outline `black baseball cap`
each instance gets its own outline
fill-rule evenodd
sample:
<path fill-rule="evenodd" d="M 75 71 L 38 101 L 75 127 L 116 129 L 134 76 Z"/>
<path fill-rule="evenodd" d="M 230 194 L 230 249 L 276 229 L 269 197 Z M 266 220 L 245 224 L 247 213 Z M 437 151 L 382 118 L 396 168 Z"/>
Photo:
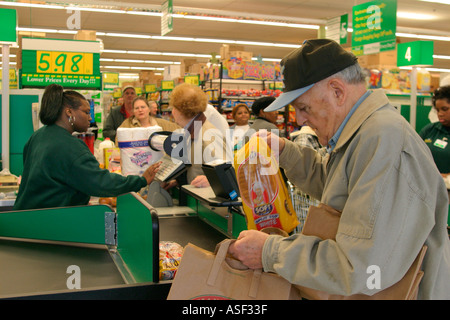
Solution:
<path fill-rule="evenodd" d="M 283 82 L 284 86 L 283 93 L 269 106 L 264 111 L 268 112 L 277 110 L 287 105 L 310 89 L 316 83 L 348 67 L 357 63 L 357 59 L 355 55 L 347 51 L 335 41 L 327 39 L 313 39 L 305 41 L 301 47 L 293 51 L 283 58 L 281 62 L 281 68 L 284 78 Z"/>

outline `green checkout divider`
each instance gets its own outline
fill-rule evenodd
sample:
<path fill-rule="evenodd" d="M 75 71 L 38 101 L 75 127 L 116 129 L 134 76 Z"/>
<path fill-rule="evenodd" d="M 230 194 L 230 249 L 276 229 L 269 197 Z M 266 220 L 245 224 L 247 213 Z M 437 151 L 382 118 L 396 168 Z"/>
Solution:
<path fill-rule="evenodd" d="M 131 275 L 135 283 L 148 282 L 159 282 L 159 222 L 156 210 L 135 193 L 133 192 L 122 195 L 117 198 L 117 215 L 109 205 L 93 205 L 4 212 L 0 213 L 0 237 L 4 237 L 92 244 L 109 245 L 111 250 L 118 252 L 123 264 Z M 110 244 L 111 234 L 116 238 L 116 246 Z M 111 215 L 116 215 L 116 223 L 111 226 Z"/>
<path fill-rule="evenodd" d="M 132 193 L 122 195 L 117 198 L 117 249 L 122 259 L 137 283 L 144 282 L 159 282 L 159 222 L 156 210 L 141 198 L 132 192 Z"/>
<path fill-rule="evenodd" d="M 104 205 L 94 205 L 90 206 L 67 207 L 44 209 L 14 211 L 4 212 L 0 213 L 0 236 L 6 237 L 44 240 L 99 244 L 105 244 L 105 212 L 109 212 L 113 211 L 111 207 Z"/>

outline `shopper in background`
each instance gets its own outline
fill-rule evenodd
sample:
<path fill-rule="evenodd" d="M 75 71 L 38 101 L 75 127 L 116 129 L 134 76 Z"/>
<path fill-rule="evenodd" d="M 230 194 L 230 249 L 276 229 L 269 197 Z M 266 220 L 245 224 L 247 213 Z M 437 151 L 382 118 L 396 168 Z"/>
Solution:
<path fill-rule="evenodd" d="M 422 265 L 423 274 L 418 293 L 418 299 L 450 299 L 450 244 L 447 232 L 448 197 L 444 182 L 434 164 L 428 147 L 405 119 L 391 106 L 387 97 L 382 90 L 367 91 L 363 74 L 355 56 L 331 39 L 306 40 L 302 47 L 290 53 L 281 62 L 284 78 L 284 92 L 266 111 L 276 110 L 290 104 L 295 108 L 298 125 L 307 124 L 315 130 L 321 144 L 327 147 L 328 154 L 323 157 L 314 150 L 270 134 L 267 138 L 269 145 L 274 138 L 279 145 L 279 162 L 291 182 L 326 205 L 341 212 L 336 236 L 332 239 L 324 239 L 311 235 L 297 234 L 284 238 L 253 230 L 243 231 L 230 249 L 231 253 L 249 267 L 277 273 L 291 282 L 305 287 L 345 296 L 356 294 L 374 295 L 400 281 L 415 260 L 423 245 L 429 246 Z M 372 273 L 367 271 L 372 266 L 379 268 L 379 286 L 368 285 Z"/>
<path fill-rule="evenodd" d="M 450 173 L 450 86 L 444 86 L 435 90 L 433 94 L 432 101 L 433 108 L 436 110 L 438 118 L 438 122 L 431 123 L 422 128 L 419 134 L 430 149 L 434 160 L 441 174 L 445 177 Z"/>
<path fill-rule="evenodd" d="M 227 152 L 226 144 L 222 133 L 206 119 L 204 112 L 207 106 L 207 97 L 200 87 L 184 83 L 175 87 L 171 95 L 169 105 L 172 109 L 172 114 L 176 123 L 185 129 L 187 145 L 187 159 L 192 164 L 187 173 L 187 182 L 197 187 L 205 187 L 210 185 L 201 167 L 203 163 L 212 161 L 216 159 L 221 159 L 226 160 Z M 173 180 L 169 185 L 174 186 Z"/>
<path fill-rule="evenodd" d="M 104 197 L 113 197 L 133 191 L 137 192 L 152 181 L 160 164 L 156 163 L 148 168 L 141 177 L 132 175 L 125 177 L 99 168 L 99 164 L 85 143 L 71 134 L 75 131 L 84 133 L 89 126 L 91 118 L 89 105 L 86 99 L 76 91 L 65 91 L 61 85 L 52 84 L 46 88 L 43 95 L 39 117 L 44 126 L 33 133 L 24 148 L 24 170 L 17 198 L 14 205 L 15 210 L 87 205 L 91 196 Z"/>
<path fill-rule="evenodd" d="M 232 135 L 234 150 L 238 149 L 242 146 L 245 133 L 249 130 L 250 126 L 249 123 L 250 115 L 250 111 L 248 107 L 245 103 L 239 103 L 233 107 L 232 112 L 232 117 L 235 123 L 230 128 L 232 131 Z"/>
<path fill-rule="evenodd" d="M 137 96 L 134 86 L 125 86 L 122 91 L 123 105 L 115 107 L 111 109 L 110 113 L 106 119 L 105 124 L 103 130 L 103 134 L 104 138 L 109 137 L 112 141 L 116 141 L 116 131 L 119 126 L 123 123 L 123 121 L 133 115 L 133 101 Z"/>
<path fill-rule="evenodd" d="M 151 99 L 148 103 L 150 110 L 150 115 L 156 118 L 162 118 L 162 117 L 158 112 L 158 105 L 156 101 L 152 100 Z"/>
<path fill-rule="evenodd" d="M 318 151 L 322 149 L 323 150 L 323 156 L 326 152 L 326 151 L 321 144 L 320 145 L 319 139 L 316 133 L 312 128 L 307 125 L 302 125 L 298 131 L 295 131 L 290 134 L 290 140 L 302 146 L 308 146 Z"/>
<path fill-rule="evenodd" d="M 133 115 L 123 121 L 119 128 L 130 128 L 143 127 L 160 126 L 163 131 L 173 131 L 180 128 L 176 123 L 161 118 L 157 118 L 151 114 L 151 109 L 149 103 L 145 98 L 141 97 L 136 97 L 132 103 L 133 107 Z M 117 144 L 117 135 L 116 137 L 116 146 Z"/>
<path fill-rule="evenodd" d="M 251 126 L 250 125 L 250 130 L 258 131 L 262 129 L 265 129 L 278 135 L 279 135 L 279 129 L 276 125 L 278 116 L 278 110 L 267 112 L 263 110 L 270 105 L 276 99 L 273 97 L 261 97 L 254 101 L 251 108 L 253 113 L 256 117 Z"/>

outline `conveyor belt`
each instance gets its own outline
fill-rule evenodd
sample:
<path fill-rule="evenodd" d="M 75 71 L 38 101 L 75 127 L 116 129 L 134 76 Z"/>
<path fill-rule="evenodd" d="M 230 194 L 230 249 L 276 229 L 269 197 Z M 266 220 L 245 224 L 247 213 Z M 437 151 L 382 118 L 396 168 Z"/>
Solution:
<path fill-rule="evenodd" d="M 78 266 L 80 270 L 81 289 L 125 284 L 110 255 L 105 246 L 97 246 L 82 245 L 78 246 L 33 242 L 6 240 L 0 240 L 0 297 L 20 295 L 42 292 L 61 290 L 67 290 L 67 280 L 73 273 L 67 273 L 67 268 L 72 265 Z"/>

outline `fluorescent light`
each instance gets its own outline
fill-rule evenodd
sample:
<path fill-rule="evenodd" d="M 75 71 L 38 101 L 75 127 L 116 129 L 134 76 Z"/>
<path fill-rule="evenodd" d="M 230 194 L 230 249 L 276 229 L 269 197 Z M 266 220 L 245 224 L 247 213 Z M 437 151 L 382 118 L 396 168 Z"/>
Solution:
<path fill-rule="evenodd" d="M 422 69 L 424 69 L 430 72 L 434 72 L 449 73 L 450 71 L 450 69 L 438 68 L 426 67 Z M 406 70 L 412 70 L 412 67 L 408 66 L 404 67 L 399 67 L 399 69 Z"/>
<path fill-rule="evenodd" d="M 123 59 L 114 59 L 114 62 L 119 62 L 134 63 L 144 63 L 144 60 L 139 60 Z"/>
<path fill-rule="evenodd" d="M 35 32 L 52 33 L 58 33 L 58 30 L 54 29 L 47 29 L 33 28 L 29 28 L 17 27 L 17 31 L 31 32 Z"/>
<path fill-rule="evenodd" d="M 313 29 L 319 29 L 319 25 L 298 24 L 294 23 L 278 22 L 259 20 L 242 19 L 228 18 L 219 17 L 203 16 L 190 15 L 176 14 L 171 15 L 175 18 L 181 18 L 197 20 L 201 20 L 219 22 L 243 23 L 246 24 L 253 24 L 269 26 L 286 27 L 296 28 Z"/>
<path fill-rule="evenodd" d="M 1 1 L 4 3 L 0 3 L 0 5 L 10 6 L 25 7 L 45 8 L 48 9 L 65 9 L 65 7 L 64 6 L 54 5 L 47 5 L 39 4 L 25 3 L 11 2 Z"/>
<path fill-rule="evenodd" d="M 130 54 L 134 54 L 151 55 L 161 55 L 164 53 L 160 52 L 156 52 L 140 51 L 128 51 L 125 53 Z"/>
<path fill-rule="evenodd" d="M 450 60 L 450 56 L 438 55 L 433 55 L 433 58 L 436 59 L 441 59 Z"/>
<path fill-rule="evenodd" d="M 151 39 L 152 37 L 153 36 L 139 34 L 135 34 L 117 33 L 112 33 L 109 32 L 105 33 L 105 36 L 118 37 L 135 38 Z"/>
<path fill-rule="evenodd" d="M 104 48 L 103 53 L 114 53 L 125 54 L 128 52 L 125 50 L 115 50 L 105 49 Z"/>
<path fill-rule="evenodd" d="M 437 18 L 435 15 L 425 14 L 419 13 L 401 12 L 397 12 L 397 17 L 400 18 L 416 20 L 433 20 Z"/>
<path fill-rule="evenodd" d="M 450 1 L 448 0 L 419 0 L 425 2 L 429 2 L 443 4 L 450 5 Z"/>
<path fill-rule="evenodd" d="M 432 40 L 443 41 L 450 41 L 450 37 L 440 36 L 422 35 L 413 34 L 405 33 L 398 33 L 397 31 L 396 36 L 399 37 L 413 38 L 422 39 Z"/>

